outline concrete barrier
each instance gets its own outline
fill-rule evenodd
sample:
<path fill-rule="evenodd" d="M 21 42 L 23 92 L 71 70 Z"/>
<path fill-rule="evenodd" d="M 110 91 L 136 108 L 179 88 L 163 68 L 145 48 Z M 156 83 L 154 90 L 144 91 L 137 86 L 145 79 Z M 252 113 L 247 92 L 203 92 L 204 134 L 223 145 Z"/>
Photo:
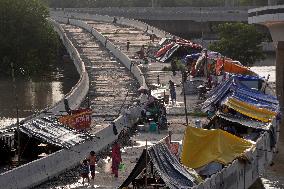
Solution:
<path fill-rule="evenodd" d="M 95 133 L 98 138 L 94 138 L 79 145 L 74 146 L 69 149 L 64 149 L 56 152 L 46 157 L 34 161 L 16 168 L 7 172 L 0 174 L 0 188 L 11 189 L 19 189 L 30 188 L 50 179 L 71 168 L 79 164 L 82 159 L 92 150 L 99 152 L 117 139 L 117 135 L 114 135 L 112 126 L 111 125 Z M 68 101 L 69 99 L 72 107 L 76 107 L 78 102 L 77 97 L 87 89 L 82 85 L 89 82 L 85 69 L 85 65 L 79 63 L 76 67 L 79 73 L 83 73 L 78 83 L 68 96 Z M 119 132 L 135 123 L 139 117 L 142 109 L 140 106 L 133 106 L 129 108 L 130 115 L 128 115 L 126 120 L 125 115 L 121 115 L 116 119 L 114 121 L 118 132 Z M 74 61 L 83 63 L 77 51 L 65 34 L 63 30 L 58 23 L 51 21 L 57 31 L 62 39 L 64 44 Z M 61 22 L 73 24 L 84 28 L 90 32 L 95 34 L 104 42 L 105 38 L 86 23 L 72 19 L 62 18 L 58 18 Z M 116 56 L 120 56 L 126 66 L 130 66 L 126 55 L 121 54 L 119 50 L 109 43 L 107 44 L 109 50 Z M 146 86 L 145 80 L 142 74 L 139 74 L 139 68 L 136 67 L 134 75 L 142 84 Z M 59 111 L 62 106 L 59 102 L 56 107 L 53 107 L 52 111 Z"/>
<path fill-rule="evenodd" d="M 51 11 L 51 16 L 61 22 L 59 19 L 63 20 L 67 18 L 75 19 L 88 20 L 101 21 L 111 23 L 115 20 L 113 19 L 116 18 L 116 23 L 118 24 L 125 25 L 140 29 L 140 30 L 152 32 L 157 36 L 162 38 L 165 37 L 172 37 L 173 35 L 157 28 L 149 25 L 141 21 L 136 20 L 127 18 L 119 17 L 112 17 L 105 15 L 90 14 L 86 13 L 74 12 L 54 11 Z"/>
<path fill-rule="evenodd" d="M 120 60 L 123 64 L 135 77 L 138 81 L 140 85 L 145 87 L 147 88 L 145 77 L 143 75 L 140 69 L 137 65 L 131 63 L 131 59 L 125 54 L 122 52 L 112 43 L 95 29 L 93 28 L 85 22 L 80 20 L 70 19 L 69 18 L 69 23 L 76 26 L 83 28 L 89 32 L 105 46 L 116 58 Z M 56 20 L 64 20 L 64 17 L 63 19 L 59 17 L 60 18 L 55 17 Z M 97 19 L 101 18 L 99 17 L 100 18 L 95 18 Z M 107 20 L 109 19 L 104 19 Z"/>

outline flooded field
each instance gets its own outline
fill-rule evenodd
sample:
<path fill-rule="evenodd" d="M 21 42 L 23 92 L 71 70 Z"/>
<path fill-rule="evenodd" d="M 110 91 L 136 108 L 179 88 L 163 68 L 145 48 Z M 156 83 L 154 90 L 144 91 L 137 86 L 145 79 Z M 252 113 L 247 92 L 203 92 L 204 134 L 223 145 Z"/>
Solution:
<path fill-rule="evenodd" d="M 46 76 L 41 76 L 37 78 L 29 79 L 20 78 L 16 78 L 16 92 L 18 96 L 18 102 L 19 118 L 21 119 L 33 114 L 33 113 L 43 109 L 45 107 L 53 105 L 63 98 L 64 94 L 68 93 L 73 86 L 78 82 L 79 76 L 76 71 L 75 67 L 72 62 L 56 64 L 52 73 Z M 13 83 L 11 78 L 0 77 L 0 128 L 4 127 L 16 122 L 16 103 L 15 94 L 13 88 Z"/>

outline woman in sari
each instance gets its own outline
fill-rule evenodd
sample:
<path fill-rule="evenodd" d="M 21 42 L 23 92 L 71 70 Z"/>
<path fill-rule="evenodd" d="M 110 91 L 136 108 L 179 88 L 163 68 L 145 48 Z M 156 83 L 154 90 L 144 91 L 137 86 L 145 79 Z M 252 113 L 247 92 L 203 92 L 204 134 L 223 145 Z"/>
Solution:
<path fill-rule="evenodd" d="M 120 164 L 122 160 L 121 158 L 120 145 L 116 142 L 115 142 L 112 147 L 112 173 L 116 176 L 114 177 L 118 177 L 118 173 L 119 165 Z"/>

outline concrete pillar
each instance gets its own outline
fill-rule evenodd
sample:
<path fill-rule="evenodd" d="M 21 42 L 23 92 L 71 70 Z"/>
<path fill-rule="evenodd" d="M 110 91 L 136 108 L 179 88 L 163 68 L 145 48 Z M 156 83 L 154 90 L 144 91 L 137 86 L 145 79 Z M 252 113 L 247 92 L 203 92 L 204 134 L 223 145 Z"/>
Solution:
<path fill-rule="evenodd" d="M 280 107 L 283 108 L 284 108 L 284 41 L 278 41 L 276 52 L 276 91 L 278 99 L 280 103 Z"/>

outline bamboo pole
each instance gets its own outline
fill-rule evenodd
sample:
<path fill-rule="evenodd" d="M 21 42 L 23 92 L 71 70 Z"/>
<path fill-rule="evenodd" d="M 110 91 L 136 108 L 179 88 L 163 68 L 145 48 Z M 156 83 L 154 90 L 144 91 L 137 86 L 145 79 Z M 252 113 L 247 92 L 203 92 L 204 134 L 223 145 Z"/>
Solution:
<path fill-rule="evenodd" d="M 145 188 L 147 188 L 147 171 L 148 173 L 147 169 L 148 161 L 148 156 L 147 158 L 148 154 L 148 150 L 147 139 L 146 140 L 146 166 L 145 170 L 146 168 L 145 173 Z"/>

